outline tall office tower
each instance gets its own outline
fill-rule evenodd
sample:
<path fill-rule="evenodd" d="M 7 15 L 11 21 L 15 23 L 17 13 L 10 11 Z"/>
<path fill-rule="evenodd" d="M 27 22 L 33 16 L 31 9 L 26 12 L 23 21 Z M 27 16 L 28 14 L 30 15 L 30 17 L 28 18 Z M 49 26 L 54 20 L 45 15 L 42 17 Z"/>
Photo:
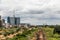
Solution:
<path fill-rule="evenodd" d="M 14 25 L 14 20 L 15 22 L 14 17 L 7 17 L 7 21 L 10 25 Z"/>
<path fill-rule="evenodd" d="M 19 25 L 20 23 L 20 17 L 7 17 L 7 23 L 9 23 L 11 25 Z"/>
<path fill-rule="evenodd" d="M 7 17 L 7 23 L 10 23 L 10 17 Z"/>
<path fill-rule="evenodd" d="M 20 17 L 15 17 L 15 25 L 19 25 L 20 23 Z"/>
<path fill-rule="evenodd" d="M 5 19 L 2 19 L 2 23 L 5 23 Z"/>

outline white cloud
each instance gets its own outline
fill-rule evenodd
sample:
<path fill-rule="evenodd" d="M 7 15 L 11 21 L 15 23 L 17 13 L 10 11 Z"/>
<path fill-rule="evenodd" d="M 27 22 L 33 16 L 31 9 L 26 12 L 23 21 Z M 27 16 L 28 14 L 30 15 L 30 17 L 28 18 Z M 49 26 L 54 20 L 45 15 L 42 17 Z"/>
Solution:
<path fill-rule="evenodd" d="M 41 9 L 49 7 L 48 8 L 52 7 L 50 8 L 54 7 L 58 7 L 60 2 L 58 1 L 60 0 L 1 0 L 1 2 L 0 6 L 2 7 L 5 6 L 3 7 L 13 8 L 13 9 L 18 7 L 24 9 L 24 10 L 27 9 L 27 10 L 30 9 L 34 10 L 37 9 Z"/>
<path fill-rule="evenodd" d="M 33 24 L 43 24 L 44 23 L 53 24 L 57 23 L 58 25 L 60 22 L 57 20 L 53 21 L 52 18 L 55 19 L 56 18 L 60 20 L 60 0 L 1 0 L 0 3 L 0 15 L 5 16 L 9 15 L 7 16 L 13 16 L 14 12 L 16 13 L 16 16 L 20 16 L 22 18 L 21 21 L 24 22 L 30 23 Z M 47 19 L 48 19 L 48 20 L 47 21 Z"/>

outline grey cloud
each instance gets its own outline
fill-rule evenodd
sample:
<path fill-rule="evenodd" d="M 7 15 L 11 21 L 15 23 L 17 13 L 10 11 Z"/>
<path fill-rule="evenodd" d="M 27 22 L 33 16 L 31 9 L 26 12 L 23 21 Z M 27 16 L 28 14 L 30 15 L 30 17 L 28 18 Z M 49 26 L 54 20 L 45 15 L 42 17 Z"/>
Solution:
<path fill-rule="evenodd" d="M 9 15 L 10 16 L 14 14 L 15 12 L 17 17 L 18 16 L 21 17 L 21 22 L 24 22 L 34 24 L 42 24 L 46 23 L 50 24 L 54 24 L 56 20 L 56 24 L 60 23 L 60 22 L 57 21 L 60 20 L 60 15 L 59 17 L 60 14 L 57 13 L 60 13 L 58 10 L 54 11 L 52 9 L 48 10 L 41 10 L 43 11 L 39 10 L 29 10 L 25 12 L 24 12 L 19 9 L 15 10 L 16 9 L 10 10 L 12 9 L 2 9 L 1 12 L 2 10 L 5 14 L 5 16 Z"/>
<path fill-rule="evenodd" d="M 42 10 L 43 11 L 39 10 L 32 10 L 28 13 L 33 14 L 42 14 L 46 12 Z"/>

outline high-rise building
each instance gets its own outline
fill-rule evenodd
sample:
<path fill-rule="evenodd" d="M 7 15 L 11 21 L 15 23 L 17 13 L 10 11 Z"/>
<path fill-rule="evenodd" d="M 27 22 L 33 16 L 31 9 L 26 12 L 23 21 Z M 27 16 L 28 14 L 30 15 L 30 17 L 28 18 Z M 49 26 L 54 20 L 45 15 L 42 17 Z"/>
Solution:
<path fill-rule="evenodd" d="M 21 24 L 20 23 L 20 17 L 15 17 L 15 25 Z"/>
<path fill-rule="evenodd" d="M 2 19 L 2 23 L 5 23 L 5 19 Z"/>
<path fill-rule="evenodd" d="M 20 17 L 7 17 L 7 23 L 9 23 L 11 25 L 19 25 L 20 23 Z"/>

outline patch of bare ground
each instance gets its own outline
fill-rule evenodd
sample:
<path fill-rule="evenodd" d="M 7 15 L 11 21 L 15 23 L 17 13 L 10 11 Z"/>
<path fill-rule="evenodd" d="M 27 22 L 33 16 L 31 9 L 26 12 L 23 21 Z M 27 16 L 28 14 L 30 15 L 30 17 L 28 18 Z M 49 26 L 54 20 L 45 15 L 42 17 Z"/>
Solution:
<path fill-rule="evenodd" d="M 31 40 L 46 40 L 46 38 L 45 34 L 41 28 L 40 30 L 38 30 L 37 34 L 36 32 L 34 38 L 33 36 Z"/>
<path fill-rule="evenodd" d="M 19 32 L 12 34 L 11 34 L 6 37 L 11 38 L 12 38 L 18 34 L 20 33 L 21 35 L 22 31 L 19 31 Z"/>
<path fill-rule="evenodd" d="M 12 38 L 18 34 L 20 33 L 21 35 L 22 31 L 20 31 L 18 32 L 13 34 L 7 35 L 9 36 L 0 35 L 0 40 L 6 40 L 6 38 Z"/>
<path fill-rule="evenodd" d="M 37 39 L 35 40 L 46 40 L 45 31 L 44 33 L 43 29 L 40 29 L 36 35 L 37 35 Z"/>
<path fill-rule="evenodd" d="M 0 35 L 0 40 L 5 40 L 7 38 L 3 36 L 5 35 Z"/>

